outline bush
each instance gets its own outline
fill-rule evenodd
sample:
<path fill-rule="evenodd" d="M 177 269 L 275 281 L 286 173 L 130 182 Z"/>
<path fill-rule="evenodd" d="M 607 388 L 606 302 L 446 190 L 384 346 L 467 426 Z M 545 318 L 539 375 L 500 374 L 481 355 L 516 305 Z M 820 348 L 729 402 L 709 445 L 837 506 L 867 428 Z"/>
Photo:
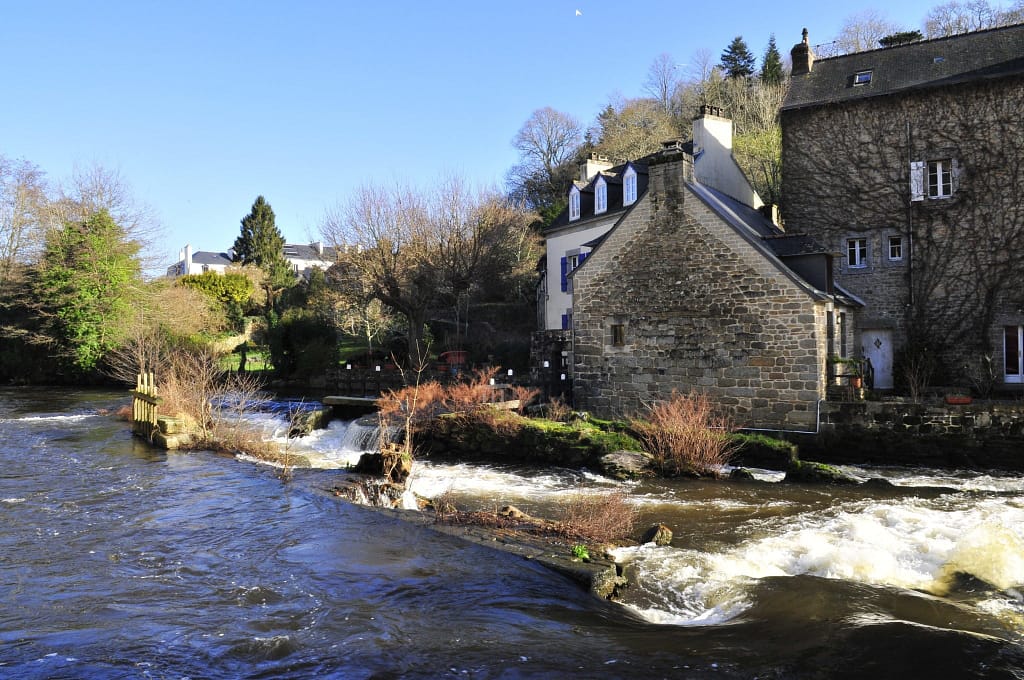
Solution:
<path fill-rule="evenodd" d="M 633 429 L 664 474 L 679 475 L 717 476 L 738 449 L 738 444 L 728 436 L 733 428 L 729 420 L 717 413 L 707 395 L 695 392 L 683 396 L 674 390 L 669 400 L 649 405 L 646 420 L 634 419 L 631 424 Z"/>
<path fill-rule="evenodd" d="M 598 543 L 614 542 L 630 536 L 634 529 L 637 516 L 637 508 L 628 502 L 628 495 L 623 491 L 589 493 L 579 490 L 571 496 L 566 506 L 564 517 L 560 525 L 564 534 L 572 539 Z"/>

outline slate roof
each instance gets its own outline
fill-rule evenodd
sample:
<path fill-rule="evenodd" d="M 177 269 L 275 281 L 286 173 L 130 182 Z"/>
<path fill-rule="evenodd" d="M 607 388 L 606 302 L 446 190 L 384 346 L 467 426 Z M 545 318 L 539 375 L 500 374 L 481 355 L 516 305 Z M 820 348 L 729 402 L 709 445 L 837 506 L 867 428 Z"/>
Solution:
<path fill-rule="evenodd" d="M 941 87 L 966 82 L 1024 74 L 1024 23 L 818 60 L 814 61 L 810 74 L 794 76 L 783 107 L 784 111 L 829 103 L 861 100 L 910 90 Z M 861 85 L 853 85 L 854 73 L 871 71 L 871 82 Z"/>
<path fill-rule="evenodd" d="M 766 243 L 778 257 L 787 257 L 803 255 L 824 254 L 829 254 L 833 252 L 820 244 L 811 236 L 800 234 L 783 234 L 766 237 Z"/>
<path fill-rule="evenodd" d="M 306 260 L 322 260 L 326 262 L 334 262 L 337 258 L 337 252 L 334 247 L 324 246 L 322 256 L 318 251 L 313 244 L 289 244 L 285 243 L 283 250 L 283 254 L 286 259 L 291 258 Z"/>
<path fill-rule="evenodd" d="M 754 247 L 770 260 L 774 262 L 781 272 L 814 297 L 821 299 L 828 298 L 826 294 L 781 261 L 784 255 L 775 251 L 772 245 L 786 243 L 788 239 L 783 231 L 758 211 L 718 191 L 697 182 L 688 182 L 687 185 L 709 208 L 730 225 Z M 798 237 L 806 240 L 799 243 L 809 246 L 813 240 L 808 237 Z M 816 253 L 826 253 L 824 249 L 819 247 Z"/>
<path fill-rule="evenodd" d="M 192 264 L 225 266 L 233 264 L 232 258 L 226 253 L 218 253 L 207 251 L 197 251 L 192 254 Z"/>
<path fill-rule="evenodd" d="M 576 226 L 594 218 L 604 219 L 611 215 L 623 212 L 634 204 L 623 206 L 623 185 L 622 178 L 627 166 L 632 165 L 637 174 L 637 200 L 646 193 L 648 181 L 648 173 L 646 161 L 647 157 L 634 161 L 625 163 L 600 171 L 587 183 L 574 180 L 574 184 L 580 189 L 581 198 L 580 205 L 580 218 L 570 223 L 566 207 L 545 231 L 549 232 L 563 228 L 569 225 Z M 594 215 L 594 184 L 599 176 L 603 177 L 608 186 L 607 202 L 607 211 Z"/>

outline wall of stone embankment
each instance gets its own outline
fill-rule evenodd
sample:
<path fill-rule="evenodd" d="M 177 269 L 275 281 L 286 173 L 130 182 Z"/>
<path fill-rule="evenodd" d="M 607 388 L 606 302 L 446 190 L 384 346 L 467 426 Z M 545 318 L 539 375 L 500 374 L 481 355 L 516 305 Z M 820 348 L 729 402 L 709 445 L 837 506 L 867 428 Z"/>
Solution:
<path fill-rule="evenodd" d="M 966 405 L 918 404 L 899 402 L 824 403 L 822 407 L 820 435 L 797 437 L 801 459 L 837 463 L 863 463 L 883 465 L 907 465 L 1024 471 L 1024 401 L 984 401 Z"/>

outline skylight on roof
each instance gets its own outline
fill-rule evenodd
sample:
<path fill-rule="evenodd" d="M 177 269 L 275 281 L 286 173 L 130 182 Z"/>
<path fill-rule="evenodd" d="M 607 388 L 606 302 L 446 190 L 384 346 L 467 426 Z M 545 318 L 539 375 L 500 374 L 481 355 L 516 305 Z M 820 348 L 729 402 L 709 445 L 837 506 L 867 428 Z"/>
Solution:
<path fill-rule="evenodd" d="M 866 70 L 855 73 L 853 79 L 853 85 L 858 86 L 865 85 L 870 83 L 872 79 L 872 70 Z"/>

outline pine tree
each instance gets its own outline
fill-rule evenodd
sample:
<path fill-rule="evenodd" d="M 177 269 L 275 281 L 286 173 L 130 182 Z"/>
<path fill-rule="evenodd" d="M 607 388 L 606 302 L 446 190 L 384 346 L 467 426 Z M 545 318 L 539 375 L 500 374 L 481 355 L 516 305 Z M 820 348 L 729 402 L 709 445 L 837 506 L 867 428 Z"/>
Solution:
<path fill-rule="evenodd" d="M 261 194 L 255 201 L 249 214 L 241 219 L 241 232 L 234 242 L 234 260 L 244 264 L 252 264 L 263 270 L 267 276 L 266 282 L 268 298 L 268 306 L 273 307 L 276 292 L 295 284 L 296 278 L 291 266 L 284 257 L 285 240 L 276 225 L 274 211 Z"/>
<path fill-rule="evenodd" d="M 741 36 L 736 36 L 721 56 L 721 66 L 728 78 L 748 78 L 754 74 L 756 60 Z"/>
<path fill-rule="evenodd" d="M 235 260 L 245 264 L 253 264 L 269 272 L 283 258 L 284 238 L 276 226 L 274 211 L 261 194 L 256 199 L 249 214 L 241 219 L 241 234 L 236 239 L 234 245 Z"/>
<path fill-rule="evenodd" d="M 777 85 L 781 84 L 783 77 L 783 68 L 781 56 L 777 47 L 774 34 L 771 34 L 762 62 L 762 66 L 760 76 L 761 81 L 766 84 Z"/>

